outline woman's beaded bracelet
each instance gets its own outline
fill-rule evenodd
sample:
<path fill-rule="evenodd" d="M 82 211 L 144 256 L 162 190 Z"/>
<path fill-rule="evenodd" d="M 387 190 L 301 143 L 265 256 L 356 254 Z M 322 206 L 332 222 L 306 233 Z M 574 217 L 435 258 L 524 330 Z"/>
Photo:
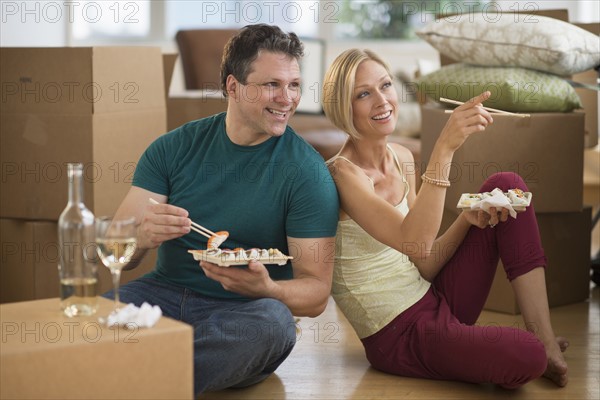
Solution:
<path fill-rule="evenodd" d="M 426 183 L 441 187 L 446 187 L 444 188 L 450 187 L 451 184 L 449 180 L 437 179 L 431 178 L 424 174 L 421 177 L 421 178 L 424 183 Z"/>

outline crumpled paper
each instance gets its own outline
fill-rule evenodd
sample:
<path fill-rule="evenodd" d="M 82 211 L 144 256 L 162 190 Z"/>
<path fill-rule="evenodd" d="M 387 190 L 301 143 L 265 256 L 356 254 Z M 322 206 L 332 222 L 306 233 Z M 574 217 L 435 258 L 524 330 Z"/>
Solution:
<path fill-rule="evenodd" d="M 162 311 L 158 305 L 152 306 L 149 303 L 145 302 L 139 308 L 132 303 L 116 311 L 113 311 L 104 321 L 108 327 L 117 325 L 123 327 L 150 328 L 155 325 L 162 315 Z"/>
<path fill-rule="evenodd" d="M 508 209 L 509 213 L 512 218 L 516 218 L 517 213 L 512 206 L 509 199 L 499 188 L 495 188 L 491 193 L 491 196 L 485 197 L 480 201 L 471 205 L 471 209 L 476 210 L 481 209 L 488 213 L 491 207 L 496 207 L 497 209 L 504 208 Z"/>

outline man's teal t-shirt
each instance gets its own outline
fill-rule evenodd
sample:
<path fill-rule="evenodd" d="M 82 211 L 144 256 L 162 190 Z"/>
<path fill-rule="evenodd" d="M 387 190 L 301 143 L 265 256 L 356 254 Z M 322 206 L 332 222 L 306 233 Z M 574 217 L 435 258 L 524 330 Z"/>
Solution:
<path fill-rule="evenodd" d="M 241 146 L 231 142 L 225 131 L 225 112 L 211 117 L 190 122 L 162 136 L 150 145 L 142 156 L 134 174 L 133 185 L 168 197 L 168 203 L 186 209 L 191 220 L 215 232 L 224 230 L 229 232 L 229 238 L 220 248 L 276 248 L 289 255 L 286 237 L 306 238 L 335 237 L 338 217 L 338 195 L 334 184 L 321 156 L 289 127 L 281 137 L 272 137 L 256 146 Z M 150 273 L 151 277 L 185 287 L 208 296 L 223 298 L 243 298 L 237 294 L 227 291 L 217 282 L 207 277 L 188 251 L 190 249 L 206 249 L 207 238 L 193 231 L 182 237 L 165 242 L 159 247 L 156 268 Z M 273 280 L 292 279 L 292 268 L 290 262 L 286 266 L 266 265 Z M 331 252 L 335 249 L 315 249 L 314 254 L 303 254 L 299 256 L 316 258 L 316 252 Z"/>

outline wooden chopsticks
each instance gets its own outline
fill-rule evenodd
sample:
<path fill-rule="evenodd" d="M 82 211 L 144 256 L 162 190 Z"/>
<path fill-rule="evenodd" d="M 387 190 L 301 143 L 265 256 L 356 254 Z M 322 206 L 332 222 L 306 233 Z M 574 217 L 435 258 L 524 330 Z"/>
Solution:
<path fill-rule="evenodd" d="M 483 108 L 488 111 L 495 113 L 501 114 L 510 115 L 522 118 L 526 118 L 530 117 L 530 114 L 524 114 L 514 113 L 484 106 Z M 440 102 L 444 102 L 450 104 L 457 105 L 461 105 L 465 103 L 460 101 L 444 98 L 443 97 L 439 99 Z M 446 110 L 445 113 L 451 113 L 455 110 Z"/>

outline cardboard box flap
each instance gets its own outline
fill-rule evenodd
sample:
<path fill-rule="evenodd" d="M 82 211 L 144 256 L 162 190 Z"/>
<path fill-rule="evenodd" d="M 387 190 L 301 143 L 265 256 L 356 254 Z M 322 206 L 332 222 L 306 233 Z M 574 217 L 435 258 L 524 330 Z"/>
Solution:
<path fill-rule="evenodd" d="M 161 50 L 157 47 L 84 47 L 80 48 L 0 48 L 0 78 L 2 89 L 1 114 L 52 114 L 75 115 L 99 113 L 123 112 L 165 108 L 164 79 Z"/>
<path fill-rule="evenodd" d="M 106 113 L 124 111 L 135 111 L 161 108 L 165 108 L 165 101 L 163 63 L 161 50 L 157 47 L 93 47 L 93 78 L 96 90 L 93 103 L 94 113 Z"/>
<path fill-rule="evenodd" d="M 175 53 L 163 53 L 163 68 L 164 76 L 165 94 L 165 98 L 168 98 L 171 84 L 176 62 L 179 54 Z"/>
<path fill-rule="evenodd" d="M 600 35 L 600 22 L 596 22 L 594 23 L 575 23 L 573 24 L 577 26 L 588 31 L 597 35 Z"/>
<path fill-rule="evenodd" d="M 43 219 L 57 220 L 67 202 L 68 192 L 66 169 L 66 162 L 81 162 L 85 165 L 92 165 L 92 136 L 84 134 L 92 129 L 92 115 L 71 116 L 42 114 L 18 114 L 16 115 L 4 115 L 2 119 L 2 133 L 0 140 L 3 169 L 3 189 L 0 193 L 0 216 L 5 217 L 25 218 L 29 215 L 44 215 Z M 93 205 L 92 184 L 89 179 L 84 179 L 84 199 L 89 207 Z M 93 173 L 94 168 L 87 168 L 85 173 Z"/>
<path fill-rule="evenodd" d="M 159 113 L 155 110 L 89 115 L 29 114 L 2 115 L 2 134 L 0 138 L 0 152 L 3 166 L 2 187 L 0 194 L 0 217 L 46 220 L 57 220 L 66 204 L 68 190 L 66 168 L 67 162 L 82 162 L 84 166 L 84 202 L 96 215 L 113 214 L 131 185 L 132 176 L 140 156 L 148 145 L 165 131 L 166 113 L 163 108 Z"/>
<path fill-rule="evenodd" d="M 598 144 L 598 140 L 600 136 L 600 130 L 598 122 L 598 115 L 600 114 L 599 99 L 600 95 L 599 91 L 575 87 L 575 90 L 579 96 L 583 106 L 583 111 L 585 114 L 585 129 L 586 133 L 585 140 L 585 148 L 593 148 Z M 600 75 L 598 71 L 593 69 L 573 75 L 573 81 L 597 87 Z M 596 35 L 600 35 L 600 23 L 589 23 L 585 24 L 575 24 L 575 25 Z"/>
<path fill-rule="evenodd" d="M 93 88 L 91 48 L 0 48 L 0 78 L 2 90 L 1 109 L 1 114 L 28 113 L 41 113 L 88 114 L 92 112 L 91 92 Z"/>
<path fill-rule="evenodd" d="M 3 327 L 8 326 L 16 328 L 9 335 L 5 335 L 0 351 L 2 366 L 0 370 L 0 398 L 7 399 L 193 399 L 193 328 L 189 325 L 163 316 L 152 329 L 126 329 L 104 326 L 98 323 L 98 317 L 107 315 L 114 306 L 109 299 L 98 298 L 99 308 L 97 315 L 70 319 L 59 314 L 59 298 L 0 305 L 0 321 Z M 127 376 L 114 372 L 128 369 L 134 364 L 136 372 Z"/>
<path fill-rule="evenodd" d="M 34 226 L 31 224 L 26 224 L 21 221 L 5 219 L 0 218 L 0 238 L 2 242 L 2 249 L 0 275 L 0 302 L 19 301 L 25 299 L 30 299 L 34 298 L 34 287 L 35 275 L 34 266 L 31 261 L 34 257 L 32 249 L 34 245 L 32 241 Z M 8 268 L 8 263 L 13 259 L 17 260 L 20 267 L 18 270 L 14 268 Z M 29 244 L 28 248 L 24 248 L 25 244 Z M 27 255 L 32 255 L 28 259 Z"/>

